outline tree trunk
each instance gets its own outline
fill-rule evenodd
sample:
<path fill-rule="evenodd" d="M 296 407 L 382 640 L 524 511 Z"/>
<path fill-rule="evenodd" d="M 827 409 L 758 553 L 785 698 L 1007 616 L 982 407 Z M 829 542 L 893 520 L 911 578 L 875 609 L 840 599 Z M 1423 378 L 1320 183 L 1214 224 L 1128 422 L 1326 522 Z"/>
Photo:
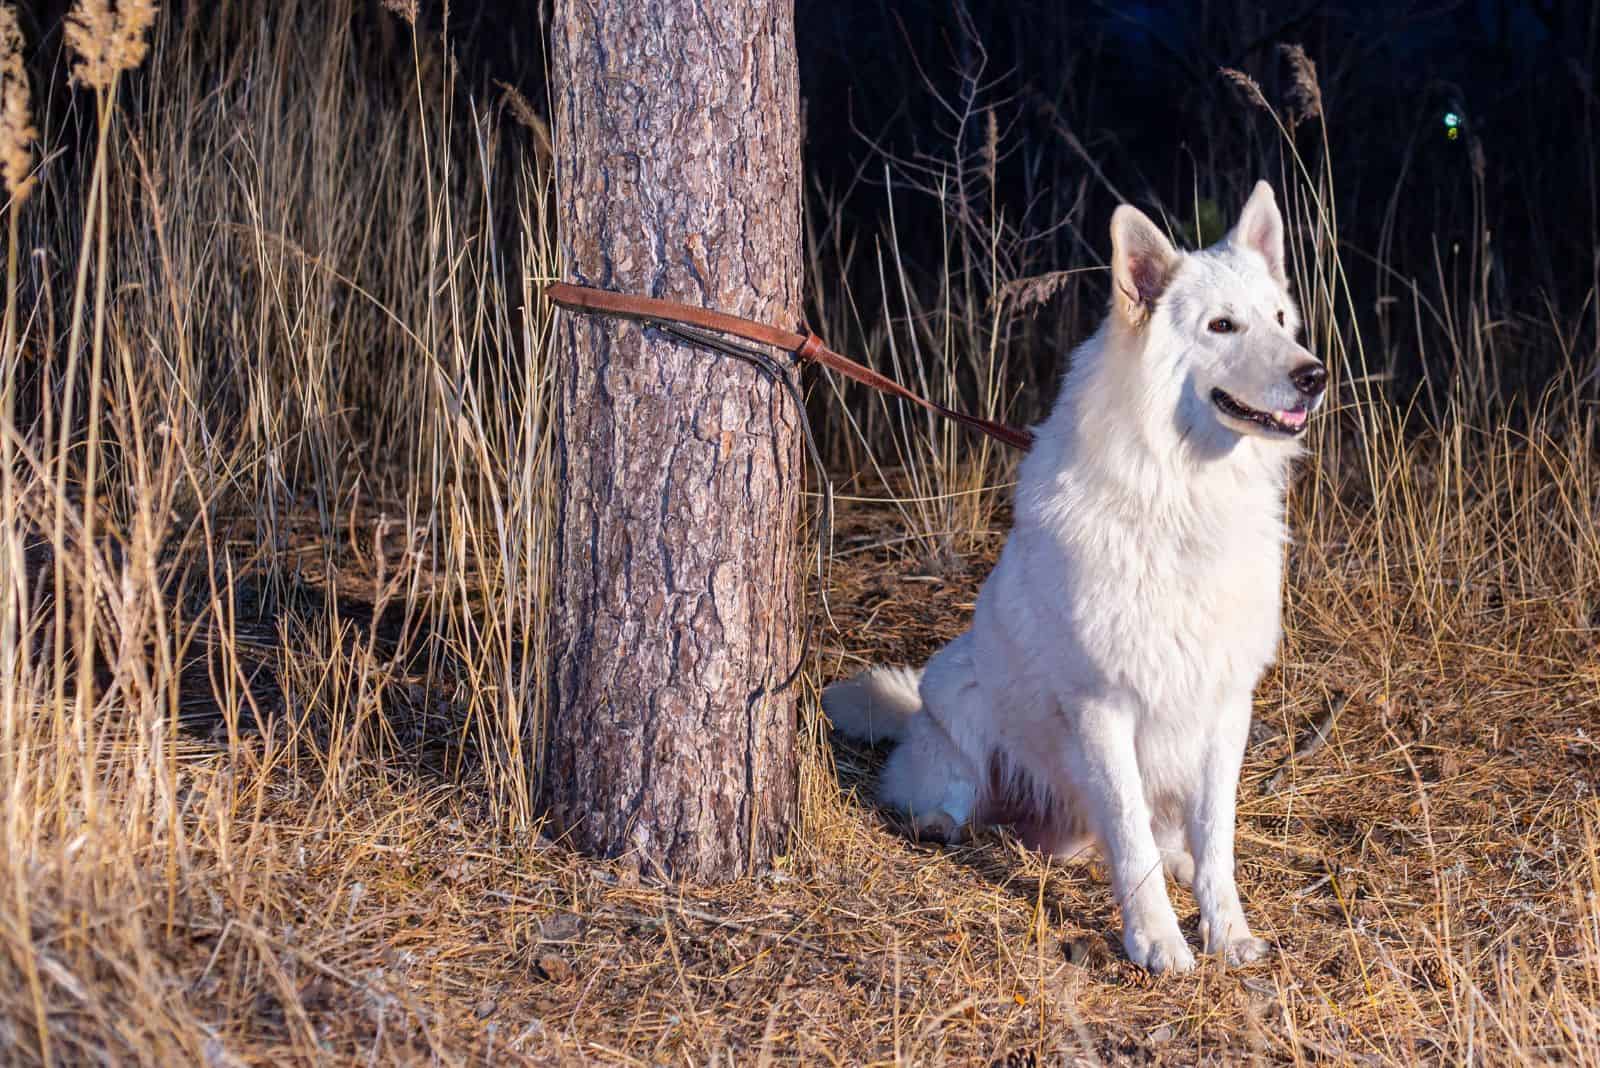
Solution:
<path fill-rule="evenodd" d="M 801 475 L 798 414 L 785 394 L 748 365 L 661 336 L 634 323 L 566 315 L 559 329 L 559 508 L 554 589 L 554 669 L 542 791 L 556 831 L 577 847 L 608 857 L 634 851 L 646 869 L 700 881 L 729 879 L 764 865 L 786 845 L 796 806 L 796 714 L 793 688 L 776 693 L 799 656 L 795 543 Z M 792 0 L 750 0 L 708 7 L 688 0 L 557 0 L 552 25 L 559 226 L 567 276 L 582 284 L 682 301 L 789 326 L 798 324 L 801 292 L 799 125 Z"/>

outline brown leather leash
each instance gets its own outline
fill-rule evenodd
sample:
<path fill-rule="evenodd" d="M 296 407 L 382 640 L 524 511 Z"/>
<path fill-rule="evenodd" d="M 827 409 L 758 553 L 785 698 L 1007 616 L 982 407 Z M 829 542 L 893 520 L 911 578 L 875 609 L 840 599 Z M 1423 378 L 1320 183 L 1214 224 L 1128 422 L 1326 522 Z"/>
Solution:
<path fill-rule="evenodd" d="M 785 351 L 797 362 L 813 362 L 879 391 L 909 401 L 1025 452 L 1034 441 L 1031 432 L 959 411 L 925 398 L 888 377 L 826 347 L 821 338 L 813 332 L 798 333 L 718 311 L 652 298 L 557 282 L 545 284 L 545 293 L 555 305 L 574 312 L 638 320 L 666 327 L 684 327 L 715 332 Z M 673 331 L 688 340 L 706 343 L 704 337 Z"/>

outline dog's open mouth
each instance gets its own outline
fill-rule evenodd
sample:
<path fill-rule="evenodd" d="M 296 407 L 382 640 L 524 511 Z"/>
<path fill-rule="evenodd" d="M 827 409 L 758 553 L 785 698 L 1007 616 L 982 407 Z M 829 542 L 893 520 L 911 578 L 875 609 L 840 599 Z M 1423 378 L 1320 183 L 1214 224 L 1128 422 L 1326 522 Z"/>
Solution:
<path fill-rule="evenodd" d="M 1254 423 L 1271 432 L 1294 436 L 1304 431 L 1308 421 L 1309 411 L 1302 403 L 1291 409 L 1271 412 L 1254 409 L 1239 402 L 1221 389 L 1214 389 L 1211 396 L 1218 409 L 1233 418 Z"/>

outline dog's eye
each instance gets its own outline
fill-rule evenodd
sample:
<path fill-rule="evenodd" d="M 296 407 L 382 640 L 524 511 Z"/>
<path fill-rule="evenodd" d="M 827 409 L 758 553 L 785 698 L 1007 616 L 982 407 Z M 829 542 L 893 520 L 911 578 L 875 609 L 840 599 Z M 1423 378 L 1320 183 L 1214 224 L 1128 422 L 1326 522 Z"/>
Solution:
<path fill-rule="evenodd" d="M 1234 332 L 1236 328 L 1233 320 L 1227 317 L 1217 317 L 1209 322 L 1208 328 L 1211 332 L 1219 334 L 1226 334 Z"/>
<path fill-rule="evenodd" d="M 1279 310 L 1276 316 L 1278 325 L 1281 327 L 1285 325 L 1285 313 L 1281 310 Z"/>

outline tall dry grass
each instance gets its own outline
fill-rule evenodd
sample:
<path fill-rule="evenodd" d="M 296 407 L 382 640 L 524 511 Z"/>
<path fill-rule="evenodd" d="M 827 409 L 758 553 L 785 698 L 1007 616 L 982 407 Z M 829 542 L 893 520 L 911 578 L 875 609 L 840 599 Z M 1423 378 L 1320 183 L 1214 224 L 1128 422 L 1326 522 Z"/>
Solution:
<path fill-rule="evenodd" d="M 300 948 L 276 935 L 274 884 L 293 875 L 264 807 L 275 790 L 302 790 L 298 827 L 340 827 L 387 781 L 474 782 L 486 824 L 514 837 L 530 834 L 531 775 L 544 672 L 542 611 L 549 482 L 547 323 L 531 281 L 552 273 L 544 210 L 548 178 L 495 108 L 462 88 L 448 45 L 423 27 L 371 19 L 349 3 L 230 7 L 157 21 L 152 4 L 82 2 L 65 27 L 76 90 L 35 153 L 14 14 L 0 22 L 0 95 L 9 234 L 5 367 L 3 601 L 0 605 L 4 900 L 0 904 L 0 1045 L 7 1061 L 193 1063 L 220 1058 L 232 1042 L 205 1019 L 204 1003 L 252 1005 L 259 981 L 300 972 Z M 239 937 L 241 954 L 202 995 L 175 973 L 183 945 Z M 372 34 L 409 36 L 409 48 L 373 47 Z M 291 1045 L 305 1055 L 316 1043 L 291 1024 Z"/>
<path fill-rule="evenodd" d="M 20 1063 L 505 1063 L 975 1060 L 1013 1046 L 1113 1061 L 1119 1020 L 1165 1018 L 1225 1059 L 1595 1063 L 1600 1045 L 1600 894 L 1594 790 L 1531 797 L 1550 761 L 1581 749 L 1600 676 L 1595 377 L 1560 320 L 1531 343 L 1558 347 L 1569 369 L 1540 396 L 1508 411 L 1494 376 L 1512 358 L 1487 293 L 1450 275 L 1396 281 L 1387 295 L 1454 345 L 1415 397 L 1390 392 L 1394 355 L 1360 331 L 1349 278 L 1372 264 L 1342 245 L 1325 109 L 1309 59 L 1291 54 L 1298 94 L 1279 106 L 1255 88 L 1249 105 L 1281 145 L 1271 170 L 1287 208 L 1308 340 L 1336 369 L 1336 398 L 1295 495 L 1283 666 L 1262 690 L 1261 720 L 1289 743 L 1329 688 L 1351 691 L 1330 746 L 1349 773 L 1324 777 L 1291 747 L 1285 795 L 1241 806 L 1255 850 L 1306 859 L 1300 804 L 1395 828 L 1398 860 L 1324 859 L 1343 919 L 1311 929 L 1313 897 L 1289 887 L 1251 906 L 1278 918 L 1285 953 L 1269 972 L 1162 986 L 1061 969 L 1045 889 L 1105 904 L 1042 860 L 983 844 L 953 861 L 899 845 L 827 782 L 811 781 L 810 821 L 782 871 L 721 895 L 641 884 L 628 868 L 588 863 L 534 836 L 551 467 L 549 323 L 534 286 L 553 275 L 548 132 L 520 96 L 502 110 L 469 89 L 424 9 L 290 1 L 154 19 L 142 5 L 83 4 L 71 32 L 77 83 L 67 113 L 32 119 L 14 23 L 0 14 L 0 171 L 8 196 L 0 569 L 0 1059 Z M 1008 215 L 993 175 L 1010 146 L 1006 102 L 990 99 L 981 49 L 971 50 L 943 155 L 883 158 L 883 202 L 929 197 L 938 206 L 940 263 L 910 262 L 893 211 L 883 235 L 849 233 L 823 193 L 810 214 L 814 325 L 832 341 L 953 404 L 1022 421 L 1043 411 L 1069 339 L 1104 304 L 1103 221 L 1083 211 L 1082 184 L 1058 206 L 1073 257 L 1046 262 L 1033 222 Z M 1004 527 L 1009 457 L 915 411 L 817 384 L 814 411 L 848 496 L 887 499 L 834 553 L 837 603 L 900 561 L 968 589 Z M 1443 791 L 1481 758 L 1507 783 L 1473 824 Z M 876 606 L 859 629 L 828 638 L 834 657 L 892 655 Z M 1520 898 L 1485 880 L 1503 850 L 1539 888 Z M 1474 909 L 1478 899 L 1522 901 L 1513 942 Z M 918 599 L 913 647 L 962 610 Z M 1297 939 L 1304 929 L 1341 938 L 1340 961 Z M 1475 720 L 1471 702 L 1492 700 L 1500 721 Z M 1219 1020 L 1215 998 L 1249 1009 Z"/>

